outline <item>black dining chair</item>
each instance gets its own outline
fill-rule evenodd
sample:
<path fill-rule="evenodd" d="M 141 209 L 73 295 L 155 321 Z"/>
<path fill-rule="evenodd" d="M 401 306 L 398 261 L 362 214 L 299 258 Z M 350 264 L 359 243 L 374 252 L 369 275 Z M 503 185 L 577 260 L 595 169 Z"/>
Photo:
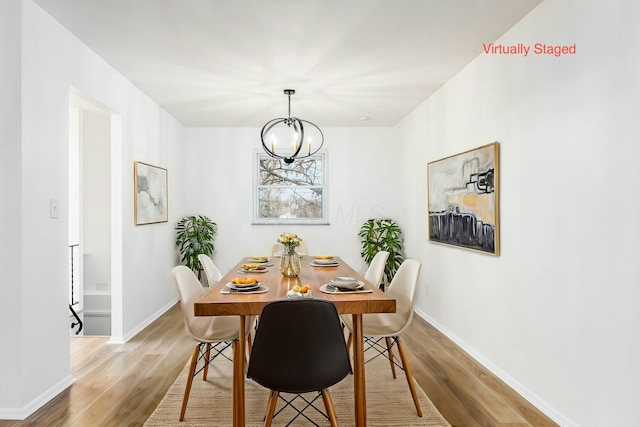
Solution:
<path fill-rule="evenodd" d="M 292 421 L 301 415 L 317 426 L 318 424 L 304 414 L 305 409 L 313 408 L 330 420 L 332 426 L 337 426 L 337 419 L 328 388 L 338 383 L 350 373 L 350 363 L 339 317 L 335 307 L 331 302 L 323 300 L 308 299 L 275 301 L 266 305 L 261 314 L 254 340 L 246 377 L 271 390 L 264 427 L 271 426 L 279 396 L 286 403 L 278 413 L 288 406 L 297 411 Z M 323 398 L 326 414 L 312 404 L 321 396 Z M 302 409 L 297 409 L 292 403 L 298 398 L 304 401 Z M 316 396 L 310 400 L 300 394 L 318 391 Z M 279 393 L 296 394 L 290 399 L 284 398 Z"/>

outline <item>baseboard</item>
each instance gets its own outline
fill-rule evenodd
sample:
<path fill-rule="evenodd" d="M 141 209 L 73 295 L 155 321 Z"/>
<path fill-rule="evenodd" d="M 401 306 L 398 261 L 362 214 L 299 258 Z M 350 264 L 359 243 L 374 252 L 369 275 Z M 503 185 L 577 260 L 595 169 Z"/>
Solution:
<path fill-rule="evenodd" d="M 175 298 L 172 301 L 154 313 L 130 331 L 123 336 L 111 336 L 107 344 L 124 344 L 157 319 L 177 303 L 179 299 Z"/>
<path fill-rule="evenodd" d="M 48 402 L 75 382 L 75 377 L 69 375 L 51 387 L 26 405 L 21 408 L 0 408 L 0 419 L 13 420 L 23 420 L 39 409 Z"/>
<path fill-rule="evenodd" d="M 526 387 L 507 373 L 503 371 L 458 337 L 425 313 L 415 308 L 415 313 L 452 341 L 472 357 L 478 363 L 497 377 L 510 387 L 517 393 L 558 424 L 564 427 L 579 427 L 579 425 L 568 418 L 535 393 Z"/>

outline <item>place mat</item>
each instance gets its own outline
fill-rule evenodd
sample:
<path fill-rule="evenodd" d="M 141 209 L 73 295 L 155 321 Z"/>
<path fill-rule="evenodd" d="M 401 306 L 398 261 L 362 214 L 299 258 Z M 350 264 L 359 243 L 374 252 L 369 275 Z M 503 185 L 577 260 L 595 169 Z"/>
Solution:
<path fill-rule="evenodd" d="M 235 290 L 230 288 L 226 286 L 219 292 L 222 294 L 255 294 L 264 293 L 268 291 L 269 289 L 268 287 L 264 285 L 260 285 L 260 286 L 254 289 L 250 290 Z"/>

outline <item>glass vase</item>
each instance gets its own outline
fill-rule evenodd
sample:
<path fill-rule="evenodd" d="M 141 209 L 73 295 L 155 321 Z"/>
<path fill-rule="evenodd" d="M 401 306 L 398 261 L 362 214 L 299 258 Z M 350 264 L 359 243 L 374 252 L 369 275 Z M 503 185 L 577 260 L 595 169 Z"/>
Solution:
<path fill-rule="evenodd" d="M 299 256 L 294 247 L 285 246 L 282 255 L 281 254 L 280 270 L 283 276 L 288 277 L 298 277 L 301 269 L 301 265 Z"/>

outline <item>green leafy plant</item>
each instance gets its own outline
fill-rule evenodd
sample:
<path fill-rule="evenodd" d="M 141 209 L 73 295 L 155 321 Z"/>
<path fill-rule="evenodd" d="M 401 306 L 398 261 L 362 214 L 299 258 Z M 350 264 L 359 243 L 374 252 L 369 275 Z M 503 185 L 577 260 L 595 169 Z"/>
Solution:
<path fill-rule="evenodd" d="M 390 219 L 368 219 L 361 227 L 358 234 L 361 240 L 362 246 L 361 255 L 367 264 L 370 264 L 375 255 L 380 251 L 388 251 L 389 255 L 385 267 L 385 273 L 386 283 L 390 283 L 393 277 L 404 260 L 403 249 L 402 231 L 397 223 Z"/>
<path fill-rule="evenodd" d="M 181 219 L 177 224 L 175 228 L 177 231 L 176 244 L 181 255 L 181 260 L 201 278 L 202 267 L 198 259 L 199 254 L 211 255 L 214 250 L 213 240 L 217 230 L 217 224 L 207 217 L 201 215 L 199 216 L 188 216 Z"/>

